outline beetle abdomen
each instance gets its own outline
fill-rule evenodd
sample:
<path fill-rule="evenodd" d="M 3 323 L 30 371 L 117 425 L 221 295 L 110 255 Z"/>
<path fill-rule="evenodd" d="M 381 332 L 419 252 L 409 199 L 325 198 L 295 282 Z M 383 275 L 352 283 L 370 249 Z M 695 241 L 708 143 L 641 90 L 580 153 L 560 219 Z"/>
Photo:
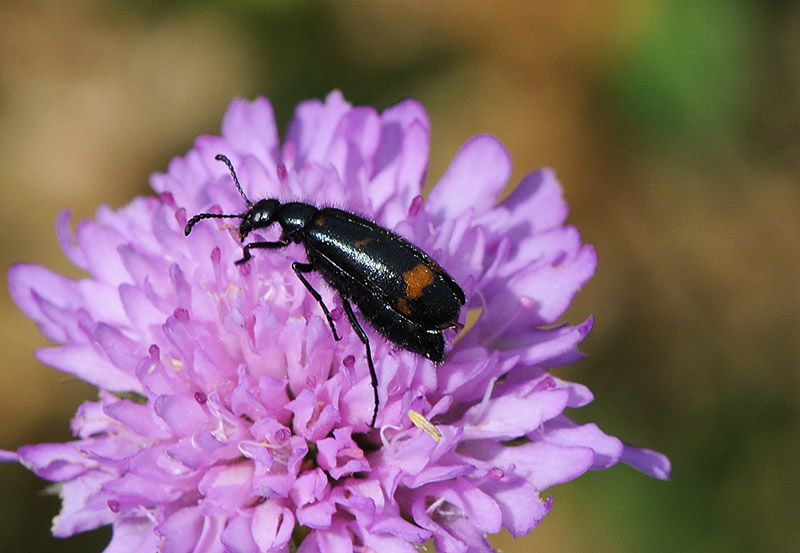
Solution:
<path fill-rule="evenodd" d="M 464 303 L 463 292 L 446 272 L 423 252 L 403 238 L 369 221 L 350 213 L 327 207 L 319 211 L 305 229 L 305 245 L 310 257 L 317 255 L 323 258 L 318 265 L 328 264 L 334 268 L 326 278 L 336 289 L 343 288 L 355 299 L 359 288 L 363 288 L 380 300 L 380 306 L 410 319 L 422 330 L 440 330 L 452 327 L 456 324 L 461 307 Z"/>

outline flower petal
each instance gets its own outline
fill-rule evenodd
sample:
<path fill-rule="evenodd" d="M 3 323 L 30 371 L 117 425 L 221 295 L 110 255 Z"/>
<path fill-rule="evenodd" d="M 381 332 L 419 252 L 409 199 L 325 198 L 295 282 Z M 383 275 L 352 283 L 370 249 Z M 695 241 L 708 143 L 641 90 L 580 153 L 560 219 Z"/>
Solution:
<path fill-rule="evenodd" d="M 113 526 L 113 532 L 111 542 L 102 553 L 138 553 L 144 551 L 156 551 L 159 543 L 159 538 L 153 531 L 153 524 L 151 520 L 143 516 L 141 517 L 131 517 L 120 520 L 114 521 Z"/>
<path fill-rule="evenodd" d="M 488 481 L 481 485 L 481 489 L 493 498 L 499 504 L 502 514 L 504 527 L 516 538 L 528 533 L 541 522 L 550 509 L 553 500 L 542 501 L 537 491 L 534 487 L 523 480 L 512 476 L 504 479 L 501 483 Z"/>
<path fill-rule="evenodd" d="M 544 433 L 543 437 L 547 442 L 559 445 L 589 447 L 594 453 L 594 461 L 591 468 L 595 470 L 607 468 L 617 463 L 623 453 L 623 443 L 618 439 L 604 433 L 594 424 L 578 425 L 564 416 L 556 421 L 551 421 Z"/>
<path fill-rule="evenodd" d="M 459 151 L 445 173 L 429 195 L 425 208 L 431 215 L 432 222 L 437 225 L 472 208 L 478 215 L 494 207 L 496 199 L 508 180 L 511 173 L 511 160 L 507 151 L 497 139 L 488 135 L 479 135 L 466 142 Z"/>
<path fill-rule="evenodd" d="M 342 117 L 351 109 L 351 105 L 345 101 L 340 91 L 333 91 L 327 97 L 324 103 L 317 100 L 307 101 L 298 106 L 288 132 L 287 141 L 296 145 L 296 158 L 293 165 L 298 169 L 307 163 L 316 162 L 324 163 L 336 130 Z"/>
<path fill-rule="evenodd" d="M 251 102 L 241 99 L 235 99 L 226 112 L 222 124 L 222 135 L 238 153 L 253 155 L 264 163 L 271 162 L 276 165 L 279 160 L 279 139 L 272 106 L 266 98 L 261 97 Z"/>
<path fill-rule="evenodd" d="M 260 551 L 276 551 L 288 543 L 295 525 L 295 518 L 291 510 L 278 500 L 268 500 L 254 508 L 251 528 L 253 537 Z"/>
<path fill-rule="evenodd" d="M 163 553 L 190 553 L 194 551 L 202 532 L 205 520 L 197 507 L 185 507 L 174 513 L 154 529 L 155 533 L 161 537 L 161 544 L 158 550 Z"/>
<path fill-rule="evenodd" d="M 141 384 L 134 376 L 127 374 L 110 363 L 99 355 L 97 351 L 90 345 L 81 345 L 64 347 L 43 348 L 36 351 L 35 356 L 41 362 L 68 374 L 72 374 L 94 385 L 107 390 L 126 392 L 130 391 L 137 392 L 142 392 Z"/>
<path fill-rule="evenodd" d="M 90 508 L 87 504 L 90 497 L 100 491 L 102 484 L 109 480 L 109 476 L 99 471 L 90 471 L 77 478 L 66 481 L 61 484 L 59 491 L 59 495 L 62 501 L 61 513 L 54 518 L 52 528 L 53 535 L 57 537 L 66 537 L 100 527 L 111 523 L 115 515 L 106 507 L 99 509 Z"/>
<path fill-rule="evenodd" d="M 549 390 L 530 393 L 523 389 L 519 388 L 504 395 L 498 396 L 470 408 L 464 416 L 465 424 L 464 440 L 489 437 L 510 440 L 524 435 L 538 428 L 545 422 L 561 414 L 566 406 L 568 395 L 567 390 Z"/>
<path fill-rule="evenodd" d="M 627 445 L 625 445 L 623 450 L 622 461 L 647 474 L 662 480 L 669 480 L 671 471 L 671 464 L 668 457 L 658 452 L 649 449 L 637 448 Z"/>
<path fill-rule="evenodd" d="M 96 467 L 97 463 L 88 459 L 80 453 L 80 442 L 67 442 L 69 443 L 50 444 L 46 443 L 21 447 L 17 453 L 22 464 L 40 477 L 53 481 L 64 481 L 73 479 L 85 473 L 91 468 Z"/>
<path fill-rule="evenodd" d="M 81 306 L 79 288 L 76 282 L 37 265 L 20 263 L 12 266 L 8 272 L 9 291 L 12 298 L 21 310 L 38 325 L 45 336 L 54 341 L 62 343 L 66 341 L 68 336 L 74 336 L 74 331 L 65 328 L 73 322 L 68 318 L 60 314 L 64 312 L 72 312 Z M 61 311 L 57 314 L 48 312 L 47 305 Z"/>
<path fill-rule="evenodd" d="M 568 209 L 563 197 L 562 189 L 552 169 L 543 169 L 527 174 L 514 189 L 511 194 L 502 201 L 496 209 L 485 214 L 480 222 L 490 229 L 493 235 L 500 233 L 528 237 L 559 227 L 566 220 Z"/>

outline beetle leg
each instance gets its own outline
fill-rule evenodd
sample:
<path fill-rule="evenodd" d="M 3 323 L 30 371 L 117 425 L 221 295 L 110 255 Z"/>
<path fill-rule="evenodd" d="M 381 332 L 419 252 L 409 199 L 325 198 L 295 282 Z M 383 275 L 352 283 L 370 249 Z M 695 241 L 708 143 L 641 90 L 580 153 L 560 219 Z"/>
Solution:
<path fill-rule="evenodd" d="M 242 259 L 236 261 L 235 264 L 238 265 L 242 264 L 250 260 L 252 256 L 250 250 L 254 248 L 261 249 L 279 249 L 288 246 L 291 242 L 287 239 L 283 239 L 279 241 L 270 242 L 264 241 L 247 243 L 243 248 L 243 255 Z"/>
<path fill-rule="evenodd" d="M 349 300 L 345 297 L 341 296 L 343 307 L 347 315 L 349 321 L 352 327 L 365 346 L 373 391 L 374 393 L 374 407 L 373 416 L 369 427 L 374 427 L 376 420 L 379 405 L 378 386 L 378 381 L 372 358 L 370 344 L 366 334 L 356 318 Z"/>
<path fill-rule="evenodd" d="M 341 339 L 337 332 L 331 315 L 321 296 L 306 279 L 302 274 L 312 272 L 315 270 L 313 265 L 295 262 L 292 265 L 293 270 L 309 292 L 320 305 L 325 315 L 335 339 L 337 342 Z"/>

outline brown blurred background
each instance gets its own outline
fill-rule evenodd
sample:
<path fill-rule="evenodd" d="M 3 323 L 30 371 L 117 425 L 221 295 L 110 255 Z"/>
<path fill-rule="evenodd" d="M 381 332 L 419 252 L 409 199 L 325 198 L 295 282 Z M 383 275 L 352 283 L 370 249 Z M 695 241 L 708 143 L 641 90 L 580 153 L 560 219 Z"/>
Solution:
<path fill-rule="evenodd" d="M 271 97 L 283 131 L 297 102 L 340 88 L 351 102 L 384 108 L 409 95 L 420 99 L 429 110 L 433 131 L 429 185 L 437 180 L 462 142 L 476 133 L 491 132 L 505 142 L 515 162 L 514 181 L 540 165 L 556 167 L 571 207 L 570 220 L 599 251 L 598 273 L 579 295 L 569 317 L 573 323 L 594 312 L 597 324 L 582 348 L 590 358 L 557 374 L 590 385 L 597 402 L 573 414 L 579 421 L 597 421 L 607 432 L 669 454 L 675 467 L 671 483 L 657 482 L 621 465 L 555 488 L 554 510 L 532 534 L 516 542 L 501 534 L 493 542 L 507 552 L 791 551 L 800 543 L 799 393 L 800 333 L 800 5 L 792 2 L 728 0 L 509 1 L 502 4 L 483 0 L 378 2 L 236 1 L 210 3 L 108 0 L 53 1 L 5 0 L 0 6 L 0 169 L 3 269 L 23 259 L 78 277 L 59 251 L 53 230 L 57 212 L 70 207 L 74 220 L 91 216 L 100 203 L 121 207 L 137 194 L 149 194 L 148 175 L 187 151 L 198 133 L 216 133 L 231 97 Z M 46 342 L 10 301 L 4 280 L 0 301 L 4 357 L 0 378 L 0 448 L 13 449 L 25 443 L 69 439 L 68 422 L 78 403 L 95 396 L 91 388 L 35 362 L 32 353 Z M 58 511 L 58 500 L 44 493 L 46 484 L 14 464 L 0 466 L 0 552 L 100 552 L 110 536 L 108 528 L 61 541 L 49 536 L 49 521 Z"/>

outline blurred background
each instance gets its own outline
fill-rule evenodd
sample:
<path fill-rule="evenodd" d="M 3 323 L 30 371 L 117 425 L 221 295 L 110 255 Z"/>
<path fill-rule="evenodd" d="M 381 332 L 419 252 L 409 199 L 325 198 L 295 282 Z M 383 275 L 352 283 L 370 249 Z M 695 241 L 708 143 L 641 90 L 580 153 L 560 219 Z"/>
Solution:
<path fill-rule="evenodd" d="M 4 0 L 0 5 L 0 168 L 3 274 L 15 261 L 37 262 L 74 277 L 81 276 L 60 254 L 53 229 L 58 211 L 69 207 L 75 220 L 91 216 L 100 203 L 121 207 L 136 195 L 149 194 L 148 175 L 186 152 L 200 133 L 218 133 L 222 114 L 233 96 L 270 97 L 283 131 L 297 102 L 340 88 L 350 102 L 386 108 L 406 96 L 417 97 L 429 110 L 433 132 L 428 186 L 436 181 L 463 142 L 476 133 L 491 132 L 507 145 L 515 164 L 514 183 L 533 168 L 556 168 L 571 208 L 570 221 L 599 252 L 599 271 L 578 297 L 567 319 L 576 323 L 593 312 L 596 327 L 582 348 L 589 358 L 556 374 L 589 385 L 596 403 L 572 414 L 630 442 L 668 453 L 674 465 L 672 482 L 658 482 L 622 465 L 552 489 L 554 510 L 532 534 L 516 541 L 501 533 L 492 542 L 507 552 L 661 552 L 795 551 L 800 540 L 800 431 L 800 281 L 800 4 L 780 1 L 711 0 L 507 1 L 501 5 L 483 0 L 391 2 L 231 1 L 206 3 L 117 0 Z M 4 359 L 0 375 L 0 448 L 69 439 L 68 421 L 79 402 L 96 397 L 93 389 L 34 361 L 33 351 L 47 343 L 10 300 L 5 279 L 0 296 Z M 48 527 L 60 504 L 43 482 L 17 465 L 0 465 L 0 552 L 101 552 L 111 535 L 107 528 L 63 540 L 51 538 Z"/>

